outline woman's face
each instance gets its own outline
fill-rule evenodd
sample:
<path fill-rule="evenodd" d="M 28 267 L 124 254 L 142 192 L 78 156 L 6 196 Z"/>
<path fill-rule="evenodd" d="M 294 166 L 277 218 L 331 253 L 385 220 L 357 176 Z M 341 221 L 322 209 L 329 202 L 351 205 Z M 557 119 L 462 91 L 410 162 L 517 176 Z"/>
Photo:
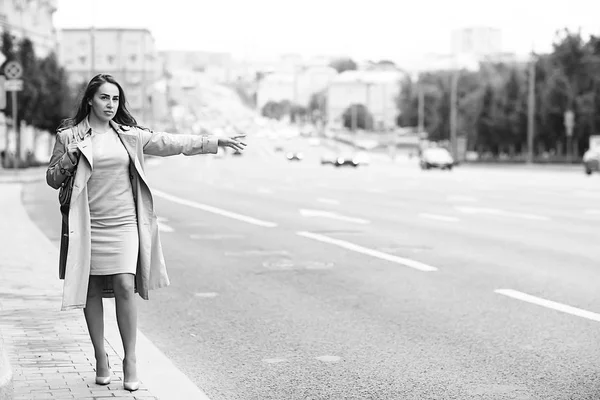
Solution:
<path fill-rule="evenodd" d="M 98 120 L 105 122 L 110 121 L 116 114 L 119 104 L 119 91 L 116 85 L 107 82 L 100 86 L 93 97 L 89 102 L 91 107 L 91 111 Z"/>

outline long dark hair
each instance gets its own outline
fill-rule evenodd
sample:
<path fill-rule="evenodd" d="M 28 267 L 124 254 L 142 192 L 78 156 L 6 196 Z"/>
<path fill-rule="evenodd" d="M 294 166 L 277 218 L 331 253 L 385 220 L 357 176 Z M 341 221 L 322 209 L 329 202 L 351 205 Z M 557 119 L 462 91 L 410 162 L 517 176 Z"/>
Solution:
<path fill-rule="evenodd" d="M 119 94 L 119 104 L 113 120 L 120 125 L 137 126 L 137 122 L 135 119 L 127 109 L 127 104 L 125 94 L 120 84 L 116 81 L 112 75 L 106 74 L 99 74 L 94 76 L 88 84 L 80 102 L 76 115 L 72 118 L 65 119 L 58 129 L 75 126 L 85 119 L 90 112 L 91 108 L 89 102 L 93 97 L 100 86 L 105 83 L 110 83 L 117 86 Z"/>

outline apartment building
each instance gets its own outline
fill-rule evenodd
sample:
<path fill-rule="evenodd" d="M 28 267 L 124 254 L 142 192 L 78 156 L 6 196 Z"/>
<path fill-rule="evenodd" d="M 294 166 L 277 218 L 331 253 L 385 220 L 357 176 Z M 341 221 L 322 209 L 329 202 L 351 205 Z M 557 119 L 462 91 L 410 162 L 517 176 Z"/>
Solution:
<path fill-rule="evenodd" d="M 107 73 L 113 75 L 122 85 L 127 96 L 128 108 L 140 123 L 151 125 L 155 122 L 156 113 L 153 107 L 153 97 L 165 95 L 155 91 L 156 84 L 162 74 L 162 63 L 158 57 L 153 36 L 148 29 L 116 28 L 88 28 L 84 29 L 65 29 L 58 32 L 59 44 L 59 58 L 69 75 L 69 82 L 72 88 L 78 90 L 88 83 L 91 78 L 98 73 Z"/>
<path fill-rule="evenodd" d="M 331 67 L 323 66 L 310 66 L 312 67 L 299 68 L 295 71 L 287 72 L 277 72 L 269 74 L 259 82 L 257 93 L 257 105 L 261 110 L 264 105 L 270 101 L 277 101 L 288 100 L 296 104 L 307 106 L 312 95 L 327 88 L 337 75 L 337 71 Z"/>
<path fill-rule="evenodd" d="M 44 57 L 57 49 L 57 34 L 53 24 L 53 15 L 57 8 L 57 0 L 0 0 L 0 26 L 3 31 L 10 32 L 14 39 L 20 40 L 26 37 L 33 41 L 35 52 L 38 57 Z"/>
<path fill-rule="evenodd" d="M 389 129 L 396 126 L 396 121 L 398 114 L 396 100 L 400 91 L 400 82 L 405 74 L 396 70 L 382 71 L 356 70 L 354 71 L 346 71 L 336 76 L 328 87 L 327 106 L 328 124 L 335 127 L 343 125 L 343 114 L 347 108 L 354 104 L 363 104 L 373 116 L 375 129 Z"/>

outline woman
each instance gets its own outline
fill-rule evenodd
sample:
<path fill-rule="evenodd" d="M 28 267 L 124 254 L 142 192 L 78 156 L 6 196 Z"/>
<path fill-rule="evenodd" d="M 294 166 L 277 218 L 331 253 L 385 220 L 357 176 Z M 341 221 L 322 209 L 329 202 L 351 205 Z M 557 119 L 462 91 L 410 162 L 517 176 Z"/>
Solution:
<path fill-rule="evenodd" d="M 74 175 L 69 214 L 68 245 L 60 250 L 66 253 L 62 310 L 83 308 L 96 359 L 96 384 L 109 385 L 111 376 L 109 361 L 104 346 L 103 297 L 115 297 L 117 321 L 124 348 L 123 370 L 125 390 L 136 391 L 139 387 L 135 354 L 137 319 L 135 292 L 147 300 L 149 290 L 167 286 L 169 282 L 159 237 L 152 196 L 144 173 L 144 155 L 167 156 L 181 154 L 189 155 L 216 153 L 219 145 L 241 151 L 247 145 L 239 140 L 243 135 L 230 138 L 210 138 L 194 135 L 176 135 L 155 132 L 139 127 L 127 109 L 125 95 L 122 88 L 112 76 L 100 73 L 90 81 L 74 118 L 66 120 L 59 129 L 46 177 L 49 185 L 57 190 L 68 176 Z"/>

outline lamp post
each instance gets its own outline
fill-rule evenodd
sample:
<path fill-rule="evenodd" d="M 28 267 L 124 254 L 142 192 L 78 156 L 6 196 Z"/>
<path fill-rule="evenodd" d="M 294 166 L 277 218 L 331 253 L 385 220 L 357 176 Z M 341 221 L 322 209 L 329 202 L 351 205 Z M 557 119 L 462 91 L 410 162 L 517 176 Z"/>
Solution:
<path fill-rule="evenodd" d="M 527 163 L 533 163 L 534 156 L 534 152 L 533 145 L 534 147 L 535 124 L 535 67 L 536 59 L 534 54 L 532 50 L 529 66 L 528 105 L 528 113 L 527 136 Z"/>

